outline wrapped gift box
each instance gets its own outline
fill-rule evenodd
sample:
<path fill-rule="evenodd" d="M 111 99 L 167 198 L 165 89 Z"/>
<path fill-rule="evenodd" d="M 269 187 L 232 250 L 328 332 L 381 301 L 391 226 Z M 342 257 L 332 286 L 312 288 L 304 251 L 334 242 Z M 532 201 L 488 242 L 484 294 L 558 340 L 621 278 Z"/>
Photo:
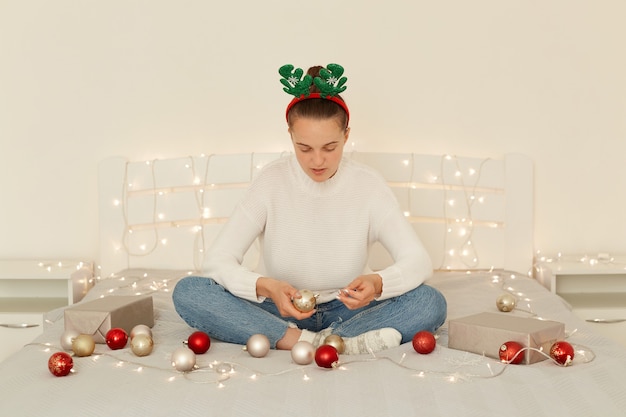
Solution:
<path fill-rule="evenodd" d="M 490 313 L 486 312 L 462 318 L 450 320 L 449 325 L 449 338 L 448 347 L 479 354 L 494 358 L 499 359 L 499 347 L 507 341 L 515 341 L 526 347 L 541 349 L 548 355 L 553 342 L 565 339 L 565 327 L 563 323 L 524 317 L 513 316 L 507 313 Z M 534 350 L 526 350 L 523 363 L 529 364 L 544 360 L 546 356 Z"/>
<path fill-rule="evenodd" d="M 141 324 L 151 327 L 154 325 L 153 304 L 152 296 L 110 296 L 75 305 L 66 309 L 64 315 L 65 330 L 74 330 L 82 334 L 89 334 L 93 336 L 96 343 L 106 343 L 106 333 L 112 328 L 122 328 L 129 334 L 134 326 Z"/>

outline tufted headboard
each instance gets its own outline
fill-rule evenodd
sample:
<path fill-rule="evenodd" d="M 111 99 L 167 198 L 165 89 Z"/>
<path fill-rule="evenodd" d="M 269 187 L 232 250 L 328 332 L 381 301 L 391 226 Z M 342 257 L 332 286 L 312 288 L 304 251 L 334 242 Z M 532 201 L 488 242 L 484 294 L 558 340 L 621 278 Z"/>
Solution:
<path fill-rule="evenodd" d="M 202 269 L 203 255 L 241 197 L 251 180 L 266 163 L 285 155 L 281 153 L 203 155 L 145 161 L 129 161 L 123 158 L 108 158 L 99 165 L 99 197 L 100 265 L 102 277 L 126 268 L 186 269 L 196 271 Z M 449 155 L 427 155 L 411 153 L 385 153 L 351 152 L 344 155 L 374 167 L 385 177 L 395 193 L 407 217 L 424 243 L 431 256 L 436 269 L 507 269 L 525 273 L 531 269 L 533 257 L 533 169 L 531 160 L 524 155 L 507 154 L 500 158 L 468 158 Z M 384 248 L 375 246 L 371 250 L 370 267 L 375 270 L 385 265 L 389 260 Z M 246 262 L 253 266 L 257 256 L 254 244 L 246 257 Z"/>

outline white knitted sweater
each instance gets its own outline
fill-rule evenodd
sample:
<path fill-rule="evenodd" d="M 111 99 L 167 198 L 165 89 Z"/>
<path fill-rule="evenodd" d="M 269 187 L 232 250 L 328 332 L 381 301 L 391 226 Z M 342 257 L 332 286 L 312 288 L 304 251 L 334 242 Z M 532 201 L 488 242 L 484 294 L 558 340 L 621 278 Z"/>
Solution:
<path fill-rule="evenodd" d="M 370 271 L 367 265 L 369 248 L 376 240 L 382 244 L 394 260 L 393 264 L 377 272 L 383 278 L 383 292 L 379 300 L 394 297 L 418 286 L 432 273 L 432 263 L 423 245 L 399 208 L 395 197 L 383 178 L 373 169 L 347 158 L 343 159 L 336 174 L 328 180 L 320 183 L 309 178 L 299 165 L 293 154 L 267 165 L 253 182 L 243 200 L 234 211 L 208 252 L 204 272 L 235 295 L 253 301 L 263 301 L 256 294 L 256 281 L 261 275 L 286 281 L 298 289 L 307 289 L 320 294 L 318 302 L 328 301 L 357 276 Z M 244 255 L 258 236 L 261 246 L 260 262 L 254 271 L 242 265 Z"/>

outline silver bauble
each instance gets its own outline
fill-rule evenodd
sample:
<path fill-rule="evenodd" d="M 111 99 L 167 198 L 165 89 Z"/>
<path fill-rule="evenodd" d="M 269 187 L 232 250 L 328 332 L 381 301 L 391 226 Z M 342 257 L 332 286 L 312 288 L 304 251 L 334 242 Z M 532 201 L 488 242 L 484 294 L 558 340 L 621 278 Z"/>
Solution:
<path fill-rule="evenodd" d="M 299 291 L 301 298 L 293 298 L 292 302 L 296 309 L 302 312 L 308 312 L 314 309 L 316 305 L 316 296 L 311 290 L 303 289 Z"/>
<path fill-rule="evenodd" d="M 187 372 L 193 370 L 196 364 L 196 357 L 195 353 L 186 347 L 180 347 L 173 351 L 171 358 L 172 366 L 177 370 L 181 372 Z"/>
<path fill-rule="evenodd" d="M 79 336 L 79 332 L 78 332 L 74 330 L 65 330 L 62 334 L 60 339 L 60 343 L 63 349 L 66 350 L 72 350 L 72 344 L 74 339 L 78 336 Z"/>
<path fill-rule="evenodd" d="M 293 361 L 297 364 L 302 365 L 306 365 L 310 364 L 314 360 L 315 354 L 315 348 L 312 343 L 305 341 L 299 341 L 292 347 L 291 352 L 291 356 Z"/>
<path fill-rule="evenodd" d="M 260 334 L 253 334 L 248 340 L 246 345 L 244 349 L 253 357 L 258 358 L 264 357 L 269 352 L 270 348 L 270 342 L 266 335 Z"/>
<path fill-rule="evenodd" d="M 508 293 L 504 293 L 498 297 L 496 301 L 496 305 L 499 311 L 504 312 L 510 312 L 515 308 L 517 299 L 513 295 Z"/>
<path fill-rule="evenodd" d="M 152 332 L 152 331 L 149 326 L 141 324 L 137 325 L 132 328 L 129 336 L 131 340 L 136 336 L 141 334 L 146 335 L 151 338 L 153 337 Z"/>

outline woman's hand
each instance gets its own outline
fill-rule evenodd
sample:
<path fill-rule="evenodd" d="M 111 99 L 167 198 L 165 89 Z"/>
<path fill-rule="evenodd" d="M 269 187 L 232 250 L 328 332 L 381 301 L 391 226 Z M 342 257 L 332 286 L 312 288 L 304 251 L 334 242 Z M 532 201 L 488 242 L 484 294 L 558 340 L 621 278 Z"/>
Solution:
<path fill-rule="evenodd" d="M 292 302 L 292 299 L 300 297 L 299 291 L 286 282 L 267 277 L 259 277 L 256 284 L 257 291 L 257 295 L 272 299 L 282 317 L 293 317 L 299 320 L 308 318 L 314 314 L 316 310 L 314 310 L 304 313 L 295 308 Z"/>
<path fill-rule="evenodd" d="M 376 274 L 370 274 L 368 275 L 363 275 L 356 278 L 343 289 L 339 291 L 338 299 L 343 302 L 346 307 L 352 310 L 367 306 L 373 300 L 382 293 L 382 279 L 380 275 Z"/>

